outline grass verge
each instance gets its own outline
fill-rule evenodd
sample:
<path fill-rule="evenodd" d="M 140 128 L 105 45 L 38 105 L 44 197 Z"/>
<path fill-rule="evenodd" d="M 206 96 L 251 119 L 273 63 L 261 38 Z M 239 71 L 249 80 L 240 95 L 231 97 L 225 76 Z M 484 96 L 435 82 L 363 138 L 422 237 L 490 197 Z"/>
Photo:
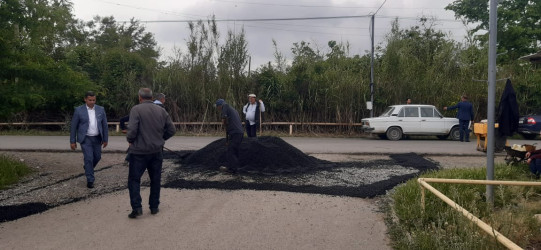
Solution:
<path fill-rule="evenodd" d="M 26 164 L 4 155 L 0 155 L 0 190 L 4 189 L 8 186 L 12 184 L 16 183 L 24 176 L 32 172 L 32 171 Z"/>
<path fill-rule="evenodd" d="M 421 190 L 416 178 L 394 189 L 388 196 L 386 221 L 394 249 L 507 249 L 497 241 L 429 191 L 426 191 L 426 205 L 424 214 L 421 208 Z M 434 187 L 512 241 L 523 248 L 536 249 L 541 247 L 541 224 L 533 215 L 541 213 L 541 187 L 499 186 L 494 186 L 494 207 L 489 206 L 486 202 L 486 185 L 429 183 Z M 421 176 L 427 178 L 474 179 L 482 180 L 486 179 L 486 167 L 475 169 L 449 169 L 428 173 Z M 523 164 L 516 167 L 501 165 L 495 167 L 495 180 L 535 181 L 529 171 L 527 166 Z"/>

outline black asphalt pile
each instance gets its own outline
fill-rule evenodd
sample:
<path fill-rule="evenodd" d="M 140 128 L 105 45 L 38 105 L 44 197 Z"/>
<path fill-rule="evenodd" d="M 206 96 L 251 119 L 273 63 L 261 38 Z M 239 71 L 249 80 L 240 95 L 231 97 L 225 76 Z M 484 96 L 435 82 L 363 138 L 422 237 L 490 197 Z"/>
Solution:
<path fill-rule="evenodd" d="M 438 165 L 415 153 L 390 155 L 390 159 L 385 159 L 370 161 L 346 162 L 330 162 L 311 157 L 277 137 L 261 137 L 255 140 L 246 137 L 241 146 L 239 172 L 233 175 L 219 172 L 218 167 L 225 164 L 226 140 L 222 139 L 215 141 L 198 151 L 192 152 L 181 151 L 168 153 L 166 157 L 170 159 L 180 159 L 178 169 L 168 177 L 163 186 L 167 188 L 188 189 L 215 189 L 236 190 L 243 189 L 280 191 L 369 198 L 384 194 L 397 185 L 407 181 L 427 171 L 438 169 Z"/>
<path fill-rule="evenodd" d="M 316 169 L 328 163 L 303 153 L 303 152 L 289 144 L 280 138 L 269 136 L 254 138 L 244 138 L 240 147 L 238 173 L 243 173 L 269 175 L 298 173 L 302 173 Z M 189 168 L 216 169 L 226 165 L 226 138 L 214 141 L 203 148 L 193 153 L 182 161 L 182 165 Z"/>
<path fill-rule="evenodd" d="M 24 217 L 34 214 L 40 213 L 46 211 L 50 207 L 43 203 L 26 203 L 24 204 L 15 205 L 7 206 L 0 206 L 0 223 L 3 222 L 15 220 Z"/>

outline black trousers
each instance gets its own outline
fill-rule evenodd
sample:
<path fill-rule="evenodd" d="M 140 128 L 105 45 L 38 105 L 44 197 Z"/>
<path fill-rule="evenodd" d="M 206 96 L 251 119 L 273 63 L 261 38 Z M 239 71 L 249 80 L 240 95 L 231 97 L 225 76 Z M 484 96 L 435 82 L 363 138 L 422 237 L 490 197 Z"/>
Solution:
<path fill-rule="evenodd" d="M 250 125 L 250 122 L 248 121 L 245 122 L 247 136 L 250 137 L 256 137 L 257 127 L 258 127 L 257 123 L 253 125 Z"/>
<path fill-rule="evenodd" d="M 140 193 L 141 178 L 146 169 L 147 171 L 150 178 L 150 186 L 149 207 L 153 209 L 158 207 L 160 203 L 161 175 L 163 156 L 161 151 L 157 153 L 147 154 L 129 154 L 129 162 L 128 185 L 131 206 L 134 210 L 142 207 L 142 199 Z"/>
<path fill-rule="evenodd" d="M 242 142 L 244 134 L 237 133 L 239 134 L 230 134 L 229 136 L 229 140 L 226 153 L 227 165 L 228 168 L 233 171 L 236 171 L 239 165 L 239 158 L 240 146 Z"/>

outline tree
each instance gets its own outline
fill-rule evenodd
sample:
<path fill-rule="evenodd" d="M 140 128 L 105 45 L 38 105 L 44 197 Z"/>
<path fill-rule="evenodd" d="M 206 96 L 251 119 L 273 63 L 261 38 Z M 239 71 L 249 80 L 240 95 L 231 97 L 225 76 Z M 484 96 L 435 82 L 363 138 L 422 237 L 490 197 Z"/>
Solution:
<path fill-rule="evenodd" d="M 73 42 L 72 36 L 74 32 L 75 22 L 70 13 L 71 4 L 67 1 L 59 0 L 46 1 L 42 0 L 28 1 L 6 0 L 0 6 L 0 89 L 0 119 L 11 119 L 26 120 L 32 112 L 46 111 L 49 116 L 32 116 L 36 119 L 54 119 L 55 115 L 71 111 L 75 103 L 81 102 L 84 89 L 92 89 L 96 87 L 84 74 L 75 71 L 64 62 L 65 54 L 65 48 Z"/>
<path fill-rule="evenodd" d="M 541 26 L 539 22 L 541 19 L 541 1 L 523 0 L 507 0 L 498 2 L 498 49 L 500 53 L 507 52 L 499 57 L 499 60 L 506 62 L 517 59 L 522 56 L 536 52 L 541 49 Z M 455 11 L 455 18 L 463 18 L 468 23 L 472 23 L 477 25 L 473 31 L 489 30 L 489 21 L 488 0 L 456 0 L 444 9 Z M 486 47 L 488 40 L 488 32 L 476 38 Z"/>

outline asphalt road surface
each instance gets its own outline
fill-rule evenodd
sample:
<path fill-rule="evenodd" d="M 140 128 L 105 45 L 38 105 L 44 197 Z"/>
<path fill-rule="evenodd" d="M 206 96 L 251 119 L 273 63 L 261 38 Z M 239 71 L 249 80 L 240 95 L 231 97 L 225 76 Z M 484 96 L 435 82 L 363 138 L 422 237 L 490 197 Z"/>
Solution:
<path fill-rule="evenodd" d="M 476 142 L 474 137 L 471 142 L 463 142 L 447 140 L 427 139 L 412 139 L 396 141 L 383 140 L 374 138 L 322 138 L 300 137 L 283 137 L 285 141 L 307 154 L 328 153 L 353 154 L 372 154 L 413 153 L 428 155 L 461 155 L 482 156 L 486 154 L 476 150 Z M 56 150 L 60 151 L 69 150 L 69 136 L 0 136 L 0 150 Z M 184 150 L 197 150 L 222 137 L 195 137 L 175 136 L 168 140 L 164 146 L 175 151 Z M 125 152 L 128 146 L 124 136 L 111 136 L 107 147 L 103 152 Z M 510 139 L 507 144 L 534 144 L 537 140 L 522 140 Z"/>
<path fill-rule="evenodd" d="M 128 195 L 125 189 L 56 207 L 39 214 L 0 224 L 0 249 L 217 249 L 390 249 L 383 216 L 378 206 L 378 199 L 365 199 L 349 197 L 275 191 L 196 189 L 182 189 L 162 188 L 162 203 L 159 214 L 151 215 L 146 207 L 143 216 L 135 220 L 126 218 L 131 209 L 127 206 Z M 307 154 L 339 154 L 380 155 L 406 153 L 414 153 L 423 155 L 460 156 L 484 157 L 485 153 L 476 150 L 476 142 L 464 142 L 418 139 L 395 141 L 361 138 L 326 138 L 284 137 L 285 141 Z M 0 150 L 59 152 L 69 152 L 69 136 L 0 136 Z M 188 137 L 176 136 L 166 142 L 166 148 L 176 151 L 185 150 L 197 150 L 220 138 L 216 137 Z M 126 152 L 127 144 L 124 136 L 111 136 L 106 152 Z M 536 141 L 509 140 L 509 144 L 532 144 Z M 144 200 L 148 197 L 148 188 L 142 188 Z M 127 171 L 123 168 L 112 167 L 111 171 Z M 55 187 L 57 191 L 70 187 Z M 80 191 L 87 191 L 83 186 Z"/>

